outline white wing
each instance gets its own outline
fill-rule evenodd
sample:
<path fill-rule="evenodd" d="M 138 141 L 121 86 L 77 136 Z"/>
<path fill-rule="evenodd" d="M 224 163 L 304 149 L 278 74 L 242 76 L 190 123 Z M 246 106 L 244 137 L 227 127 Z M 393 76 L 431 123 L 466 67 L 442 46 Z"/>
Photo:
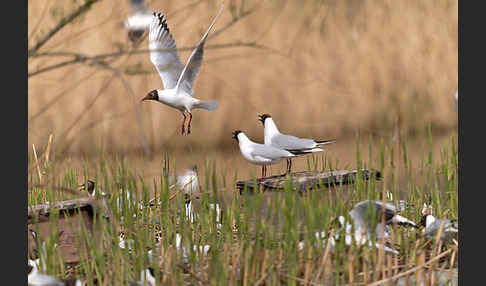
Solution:
<path fill-rule="evenodd" d="M 269 146 L 261 144 L 255 144 L 252 146 L 252 150 L 251 152 L 253 156 L 257 157 L 257 156 L 267 160 L 275 160 L 285 158 L 293 157 L 293 155 L 289 152 L 285 150 L 279 149 Z"/>
<path fill-rule="evenodd" d="M 203 55 L 203 48 L 207 37 L 210 31 L 214 25 L 216 21 L 220 15 L 224 6 L 222 5 L 218 13 L 212 22 L 207 31 L 203 36 L 198 45 L 193 51 L 185 66 L 179 79 L 177 83 L 177 88 L 181 88 L 189 94 L 193 93 L 192 89 L 192 85 L 200 67 L 202 61 Z"/>
<path fill-rule="evenodd" d="M 273 145 L 279 148 L 291 150 L 295 150 L 310 149 L 316 147 L 317 145 L 314 140 L 305 138 L 299 138 L 295 136 L 288 135 L 282 134 L 276 134 L 272 139 L 272 145 Z"/>
<path fill-rule="evenodd" d="M 177 86 L 177 82 L 183 69 L 183 65 L 176 50 L 176 42 L 170 34 L 164 15 L 160 13 L 154 13 L 153 19 L 151 25 L 150 25 L 149 40 L 150 59 L 158 71 L 163 83 L 165 89 L 172 89 Z M 159 51 L 162 49 L 168 49 L 163 51 Z"/>

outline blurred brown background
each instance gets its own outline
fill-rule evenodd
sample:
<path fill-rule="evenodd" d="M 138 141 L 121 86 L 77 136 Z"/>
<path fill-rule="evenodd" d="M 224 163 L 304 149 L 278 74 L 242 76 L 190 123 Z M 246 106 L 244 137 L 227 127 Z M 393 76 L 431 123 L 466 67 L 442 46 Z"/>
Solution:
<path fill-rule="evenodd" d="M 453 98 L 458 86 L 458 1 L 440 0 L 361 1 L 357 0 L 323 1 L 276 0 L 270 1 L 226 1 L 224 10 L 212 33 L 224 29 L 207 43 L 203 63 L 194 85 L 195 97 L 205 100 L 217 100 L 221 104 L 215 112 L 195 110 L 191 136 L 180 136 L 180 112 L 155 102 L 139 102 L 150 90 L 163 88 L 162 82 L 151 63 L 148 53 L 127 54 L 105 61 L 110 68 L 104 68 L 89 61 L 70 64 L 40 73 L 35 72 L 74 58 L 60 54 L 67 52 L 90 56 L 134 49 L 148 49 L 147 37 L 137 47 L 133 48 L 121 23 L 132 12 L 128 1 L 103 0 L 96 3 L 79 18 L 65 26 L 28 59 L 28 145 L 46 146 L 49 135 L 53 133 L 56 151 L 64 151 L 72 154 L 102 151 L 139 152 L 142 148 L 142 131 L 150 151 L 173 150 L 190 146 L 194 149 L 235 148 L 231 135 L 232 130 L 241 129 L 256 141 L 263 142 L 263 129 L 256 114 L 270 113 L 281 131 L 299 136 L 325 139 L 354 140 L 357 132 L 380 137 L 392 136 L 397 132 L 408 137 L 421 136 L 430 122 L 434 134 L 447 134 L 458 128 Z M 145 1 L 148 7 L 166 14 L 169 27 L 179 47 L 191 47 L 197 43 L 219 9 L 221 1 L 178 1 Z M 28 1 L 28 42 L 30 49 L 64 17 L 81 6 L 83 1 Z M 239 46 L 211 49 L 212 44 L 256 43 L 259 47 Z M 184 51 L 179 53 L 184 64 L 191 51 Z"/>

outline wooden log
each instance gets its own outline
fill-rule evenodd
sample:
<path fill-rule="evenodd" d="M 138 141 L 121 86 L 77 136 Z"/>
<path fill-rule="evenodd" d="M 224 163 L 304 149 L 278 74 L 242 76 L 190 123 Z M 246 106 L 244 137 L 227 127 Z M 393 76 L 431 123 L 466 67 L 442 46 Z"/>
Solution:
<path fill-rule="evenodd" d="M 41 204 L 28 207 L 28 247 L 30 254 L 39 253 L 39 247 L 36 240 L 29 231 L 35 231 L 41 242 L 52 235 L 52 230 L 51 223 L 55 223 L 57 227 L 56 235 L 58 236 L 58 247 L 64 263 L 68 265 L 74 265 L 78 263 L 79 259 L 77 244 L 78 233 L 82 228 L 86 229 L 96 242 L 101 243 L 100 231 L 93 223 L 95 212 L 101 209 L 98 202 L 90 198 L 79 198 L 58 202 L 51 204 Z M 59 212 L 59 217 L 55 222 L 49 219 L 53 212 Z"/>
<path fill-rule="evenodd" d="M 330 187 L 342 184 L 350 184 L 355 182 L 359 170 L 335 170 L 333 171 L 326 171 L 322 172 L 316 171 L 307 171 L 292 173 L 287 177 L 287 174 L 277 175 L 265 178 L 258 178 L 255 185 L 255 180 L 238 181 L 236 184 L 238 190 L 242 193 L 246 186 L 249 191 L 254 191 L 255 188 L 257 189 L 278 191 L 283 189 L 287 183 L 289 178 L 293 187 L 300 192 L 304 192 L 304 191 L 317 188 L 322 186 L 326 187 Z M 372 169 L 362 169 L 360 173 L 363 180 L 368 180 L 373 177 L 378 180 L 381 179 L 381 174 L 379 171 Z"/>

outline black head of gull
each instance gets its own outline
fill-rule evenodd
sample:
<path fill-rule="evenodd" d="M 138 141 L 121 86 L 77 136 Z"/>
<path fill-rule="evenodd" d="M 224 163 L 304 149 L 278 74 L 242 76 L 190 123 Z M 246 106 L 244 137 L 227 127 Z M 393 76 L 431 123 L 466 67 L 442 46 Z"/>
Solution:
<path fill-rule="evenodd" d="M 238 134 L 242 132 L 241 130 L 234 130 L 232 133 L 233 137 L 232 135 L 233 140 L 234 138 L 237 142 L 238 140 Z"/>
<path fill-rule="evenodd" d="M 149 100 L 153 100 L 158 101 L 159 99 L 158 92 L 157 90 L 153 90 L 149 92 L 146 97 L 143 98 L 142 101 Z"/>
<path fill-rule="evenodd" d="M 258 119 L 261 123 L 262 121 L 263 126 L 265 122 L 265 121 L 267 118 L 271 118 L 272 117 L 268 114 L 261 114 L 263 115 L 258 115 L 259 118 Z"/>
<path fill-rule="evenodd" d="M 91 180 L 88 180 L 87 183 L 79 185 L 79 190 L 81 191 L 85 190 L 86 191 L 92 196 L 94 195 L 95 187 L 95 182 Z"/>

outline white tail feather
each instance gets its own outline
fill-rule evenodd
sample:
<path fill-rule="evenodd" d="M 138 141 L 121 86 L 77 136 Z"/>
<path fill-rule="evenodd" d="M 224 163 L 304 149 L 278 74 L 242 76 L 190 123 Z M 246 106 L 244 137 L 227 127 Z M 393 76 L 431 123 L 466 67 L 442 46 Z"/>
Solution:
<path fill-rule="evenodd" d="M 197 103 L 193 106 L 194 109 L 198 109 L 213 110 L 217 109 L 218 105 L 218 102 L 214 101 L 201 101 Z"/>

